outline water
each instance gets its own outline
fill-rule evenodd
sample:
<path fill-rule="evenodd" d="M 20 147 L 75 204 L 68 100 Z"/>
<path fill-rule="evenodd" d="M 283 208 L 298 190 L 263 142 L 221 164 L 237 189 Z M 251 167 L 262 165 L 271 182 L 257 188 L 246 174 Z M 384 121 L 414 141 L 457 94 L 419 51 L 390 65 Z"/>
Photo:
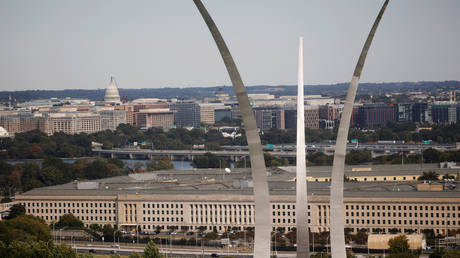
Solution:
<path fill-rule="evenodd" d="M 193 170 L 192 161 L 179 160 L 177 161 L 171 161 L 171 162 L 176 170 Z M 146 162 L 150 161 L 148 160 L 138 160 L 122 159 L 122 160 L 127 167 L 133 168 L 136 166 L 140 166 L 138 167 L 145 169 L 146 167 Z M 23 164 L 28 162 L 41 164 L 43 161 L 43 159 L 26 159 L 22 160 L 8 160 L 5 162 L 11 165 L 22 164 Z M 73 163 L 80 159 L 63 159 L 64 162 L 69 163 Z M 234 168 L 234 164 L 230 162 L 230 168 Z"/>
<path fill-rule="evenodd" d="M 193 169 L 193 167 L 191 161 L 171 161 L 171 162 L 176 170 L 189 170 Z M 148 160 L 136 160 L 122 159 L 126 166 L 132 168 L 136 166 L 140 166 L 142 168 L 146 168 L 146 162 L 150 161 Z"/>

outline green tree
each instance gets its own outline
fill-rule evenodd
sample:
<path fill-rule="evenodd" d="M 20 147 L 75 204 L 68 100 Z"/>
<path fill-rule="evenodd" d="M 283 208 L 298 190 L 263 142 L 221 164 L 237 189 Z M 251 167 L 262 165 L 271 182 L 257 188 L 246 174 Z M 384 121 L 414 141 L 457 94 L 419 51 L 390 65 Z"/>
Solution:
<path fill-rule="evenodd" d="M 435 163 L 440 162 L 440 160 L 441 152 L 432 148 L 426 149 L 428 150 L 423 151 L 423 158 L 424 162 L 429 163 Z"/>
<path fill-rule="evenodd" d="M 349 152 L 351 153 L 346 154 L 346 164 L 351 165 L 361 164 L 366 163 L 372 161 L 372 155 L 370 151 L 366 149 L 367 150 L 359 151 L 355 151 L 353 150 Z"/>
<path fill-rule="evenodd" d="M 138 253 L 136 252 L 132 252 L 129 256 L 129 258 L 141 258 L 142 256 Z"/>
<path fill-rule="evenodd" d="M 218 157 L 215 155 L 211 153 L 207 153 L 203 156 L 201 156 L 194 158 L 193 162 L 193 166 L 197 168 L 223 168 L 228 167 L 228 164 L 225 159 Z"/>
<path fill-rule="evenodd" d="M 310 257 L 311 258 L 331 258 L 331 254 L 327 253 L 320 252 L 320 253 L 311 254 Z"/>
<path fill-rule="evenodd" d="M 442 252 L 442 257 L 445 258 L 456 258 L 460 257 L 460 252 L 459 250 L 451 249 L 444 249 L 443 254 Z"/>
<path fill-rule="evenodd" d="M 8 246 L 6 250 L 7 256 L 4 257 L 8 257 L 15 258 L 26 257 L 33 257 L 34 251 L 31 246 L 31 245 L 26 242 L 19 241 L 13 240 Z M 34 256 L 37 257 L 50 257 L 49 253 L 48 256 Z"/>
<path fill-rule="evenodd" d="M 149 241 L 146 246 L 144 250 L 144 254 L 143 257 L 146 258 L 162 258 L 163 256 L 160 252 L 159 250 L 153 241 Z"/>
<path fill-rule="evenodd" d="M 59 220 L 55 225 L 57 229 L 65 228 L 70 229 L 82 229 L 84 226 L 83 222 L 76 217 L 72 214 L 66 214 L 62 216 L 61 216 Z"/>
<path fill-rule="evenodd" d="M 47 242 L 51 240 L 51 235 L 49 227 L 45 224 L 43 220 L 29 215 L 23 215 L 12 219 L 0 222 L 0 241 L 2 241 L 7 245 L 14 241 L 24 241 L 28 242 L 35 241 L 40 241 Z"/>
<path fill-rule="evenodd" d="M 400 235 L 398 236 L 393 238 L 389 240 L 388 244 L 389 246 L 389 252 L 392 253 L 401 253 L 408 252 L 409 250 L 409 246 L 407 237 L 404 235 Z"/>
<path fill-rule="evenodd" d="M 103 230 L 103 228 L 98 224 L 90 224 L 89 228 L 94 231 L 97 232 L 102 232 Z"/>
<path fill-rule="evenodd" d="M 14 204 L 10 209 L 9 216 L 8 214 L 7 219 L 12 219 L 25 214 L 25 207 L 21 204 Z"/>
<path fill-rule="evenodd" d="M 61 245 L 55 245 L 53 249 L 52 248 L 53 258 L 76 258 L 77 256 L 76 252 L 68 245 L 64 244 L 59 244 Z"/>
<path fill-rule="evenodd" d="M 438 181 L 439 179 L 439 174 L 434 171 L 431 171 L 427 172 L 422 172 L 424 173 L 420 176 L 418 178 L 419 181 L 429 180 L 432 181 Z"/>
<path fill-rule="evenodd" d="M 146 163 L 146 168 L 147 166 L 148 171 L 167 170 L 174 169 L 174 165 L 171 162 L 170 158 L 166 156 L 163 156 L 158 159 L 154 160 L 152 160 Z"/>

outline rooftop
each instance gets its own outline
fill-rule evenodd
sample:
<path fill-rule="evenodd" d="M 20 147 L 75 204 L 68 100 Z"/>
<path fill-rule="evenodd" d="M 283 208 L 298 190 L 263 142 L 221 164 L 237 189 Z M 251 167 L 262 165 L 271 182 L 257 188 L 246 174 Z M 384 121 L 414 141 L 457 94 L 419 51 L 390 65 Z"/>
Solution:
<path fill-rule="evenodd" d="M 83 184 L 76 182 L 53 186 L 34 189 L 23 194 L 24 197 L 31 195 L 62 196 L 115 196 L 119 194 L 172 194 L 185 195 L 189 194 L 204 195 L 253 195 L 251 173 L 249 169 L 234 169 L 229 173 L 219 169 L 201 169 L 185 171 L 173 170 L 128 175 L 89 181 Z M 443 187 L 447 190 L 437 192 L 425 191 L 417 191 L 417 185 L 424 182 L 344 182 L 345 197 L 387 197 L 392 198 L 411 197 L 428 198 L 426 197 L 443 198 L 460 198 L 460 190 L 456 187 L 456 182 L 447 182 L 452 187 Z M 270 195 L 295 195 L 295 182 L 293 178 L 295 174 L 279 168 L 268 168 Z M 329 196 L 330 182 L 308 182 L 308 195 Z"/>

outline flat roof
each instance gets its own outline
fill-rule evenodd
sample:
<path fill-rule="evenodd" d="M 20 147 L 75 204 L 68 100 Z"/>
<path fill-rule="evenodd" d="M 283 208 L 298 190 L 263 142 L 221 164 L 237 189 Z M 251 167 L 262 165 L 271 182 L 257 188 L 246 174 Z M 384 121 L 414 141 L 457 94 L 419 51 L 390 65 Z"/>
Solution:
<path fill-rule="evenodd" d="M 32 196 L 115 196 L 123 194 L 144 195 L 247 195 L 253 195 L 252 180 L 250 169 L 232 169 L 232 173 L 227 173 L 222 169 L 202 169 L 186 171 L 171 170 L 121 176 L 88 181 L 84 182 L 95 182 L 92 189 L 86 184 L 85 189 L 78 189 L 77 182 L 33 189 L 20 195 L 22 199 Z M 403 182 L 393 181 L 391 182 L 344 182 L 345 197 L 353 197 L 376 198 L 384 197 L 411 198 L 460 198 L 460 189 L 456 187 L 443 187 L 447 190 L 439 191 L 417 191 L 417 185 L 424 182 Z M 270 195 L 295 195 L 295 182 L 293 178 L 294 174 L 279 168 L 268 168 Z M 330 196 L 330 182 L 308 182 L 308 196 Z M 452 186 L 456 186 L 456 182 L 448 182 Z"/>
<path fill-rule="evenodd" d="M 350 177 L 355 176 L 391 176 L 414 175 L 420 175 L 426 172 L 434 171 L 441 175 L 447 174 L 453 174 L 460 173 L 460 167 L 454 168 L 440 168 L 438 163 L 425 163 L 423 164 L 407 164 L 403 165 L 399 164 L 383 165 L 351 165 L 345 166 L 345 175 Z M 332 166 L 307 166 L 307 177 L 330 177 Z M 279 167 L 281 169 L 291 173 L 296 173 L 296 167 L 294 166 Z"/>

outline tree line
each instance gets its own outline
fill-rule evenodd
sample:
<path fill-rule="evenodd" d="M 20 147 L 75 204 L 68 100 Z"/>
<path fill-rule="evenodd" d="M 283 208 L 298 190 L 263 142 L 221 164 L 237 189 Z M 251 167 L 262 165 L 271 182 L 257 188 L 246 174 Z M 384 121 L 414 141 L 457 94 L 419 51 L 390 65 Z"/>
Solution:
<path fill-rule="evenodd" d="M 0 257 L 21 258 L 33 258 L 37 257 L 50 258 L 66 257 L 67 258 L 92 258 L 93 254 L 77 254 L 69 245 L 63 244 L 59 244 L 54 243 L 50 228 L 42 219 L 29 215 L 21 214 L 4 221 L 0 221 Z M 160 254 L 159 250 L 153 241 L 149 241 L 146 246 L 142 255 L 136 252 L 132 252 L 128 258 L 157 258 L 164 257 Z M 72 229 L 79 229 L 83 230 L 81 221 L 74 220 L 72 215 L 63 215 L 58 223 L 61 226 L 71 223 Z M 110 257 L 121 257 L 117 255 Z"/>
<path fill-rule="evenodd" d="M 67 183 L 73 180 L 90 180 L 128 174 L 131 170 L 125 167 L 121 160 L 113 159 L 101 160 L 103 159 L 83 159 L 79 160 L 74 163 L 65 163 L 62 159 L 51 157 L 46 157 L 42 163 L 32 162 L 20 163 L 13 165 L 9 164 L 4 161 L 0 160 L 0 188 L 4 195 L 9 196 L 16 192 L 22 192 L 30 190 L 34 188 Z"/>
<path fill-rule="evenodd" d="M 16 134 L 14 138 L 0 138 L 0 158 L 7 159 L 35 159 L 50 156 L 65 158 L 92 156 L 92 142 L 101 143 L 103 148 L 108 149 L 124 147 L 131 145 L 136 141 L 141 148 L 151 148 L 159 150 L 169 149 L 174 150 L 192 149 L 194 145 L 202 145 L 207 150 L 218 150 L 225 145 L 247 145 L 246 137 L 243 129 L 239 130 L 242 135 L 234 138 L 224 137 L 221 132 L 211 127 L 207 131 L 200 128 L 189 130 L 182 128 L 173 128 L 166 131 L 160 128 L 153 128 L 143 131 L 134 126 L 126 124 L 120 124 L 115 131 L 106 130 L 92 134 L 85 134 L 67 135 L 61 132 L 49 136 L 37 130 Z M 380 140 L 394 140 L 410 142 L 419 142 L 423 140 L 430 140 L 440 143 L 449 143 L 460 142 L 460 123 L 445 125 L 441 124 L 433 125 L 431 130 L 422 130 L 416 132 L 416 123 L 390 123 L 373 131 L 367 131 L 351 128 L 349 134 L 349 139 L 356 139 L 360 142 L 374 142 Z M 261 133 L 262 144 L 291 144 L 296 142 L 296 128 L 284 130 L 274 128 Z M 336 141 L 337 127 L 332 130 L 305 128 L 306 142 L 314 143 L 328 141 Z"/>

